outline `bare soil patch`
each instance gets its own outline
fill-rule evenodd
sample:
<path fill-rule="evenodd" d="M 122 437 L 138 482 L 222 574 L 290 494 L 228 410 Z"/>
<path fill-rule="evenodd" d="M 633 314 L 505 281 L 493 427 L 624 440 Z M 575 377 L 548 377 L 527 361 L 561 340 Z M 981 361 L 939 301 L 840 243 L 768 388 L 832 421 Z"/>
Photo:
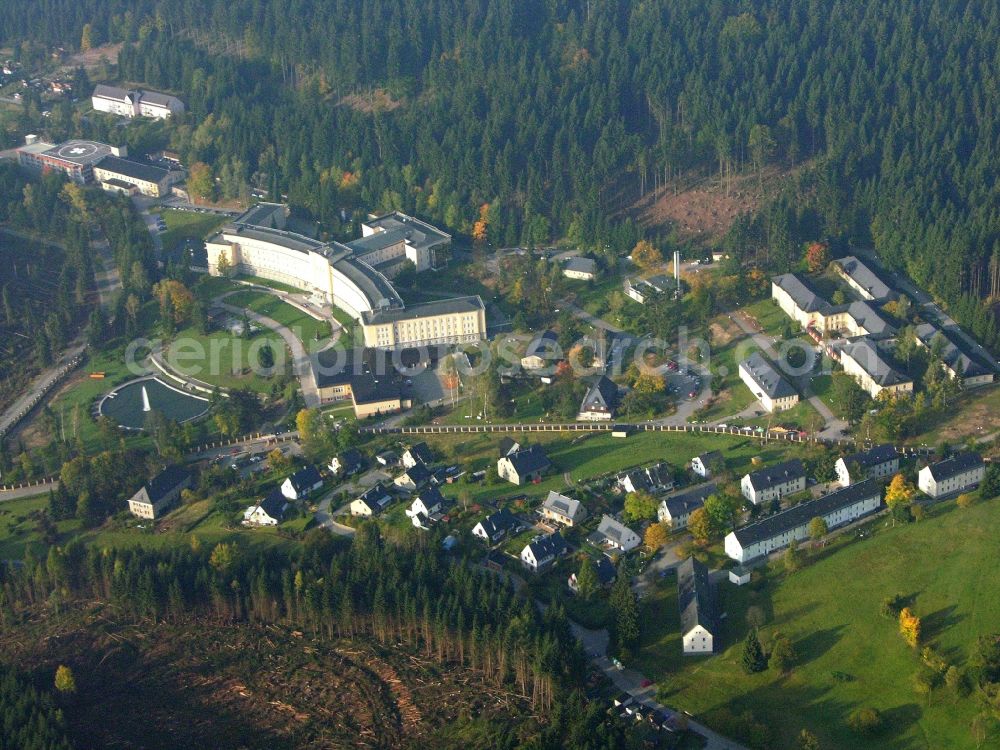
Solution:
<path fill-rule="evenodd" d="M 367 92 L 351 94 L 341 98 L 339 104 L 349 107 L 357 111 L 367 114 L 392 111 L 402 106 L 404 102 L 398 99 L 394 99 L 386 90 L 378 88 Z"/>
<path fill-rule="evenodd" d="M 689 175 L 679 177 L 658 190 L 649 192 L 626 211 L 647 228 L 668 227 L 673 229 L 683 238 L 707 244 L 717 243 L 727 232 L 737 217 L 745 213 L 754 214 L 766 199 L 780 191 L 785 184 L 794 177 L 795 171 L 771 166 L 760 177 L 755 173 L 741 174 L 720 182 L 717 174 L 709 177 Z"/>

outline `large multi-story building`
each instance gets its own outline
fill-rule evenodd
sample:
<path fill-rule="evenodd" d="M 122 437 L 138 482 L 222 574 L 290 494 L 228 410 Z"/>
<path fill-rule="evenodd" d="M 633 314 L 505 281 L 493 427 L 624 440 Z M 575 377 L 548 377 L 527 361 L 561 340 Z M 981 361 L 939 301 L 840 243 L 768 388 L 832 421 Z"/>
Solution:
<path fill-rule="evenodd" d="M 473 296 L 429 302 L 406 307 L 385 271 L 397 269 L 403 261 L 410 259 L 418 269 L 432 267 L 434 251 L 450 241 L 449 237 L 418 221 L 397 213 L 369 221 L 366 238 L 351 245 L 335 242 L 325 242 L 287 229 L 287 211 L 284 205 L 267 203 L 257 205 L 224 227 L 206 243 L 209 272 L 217 276 L 225 268 L 278 281 L 308 292 L 319 302 L 336 306 L 361 323 L 365 347 L 393 350 L 421 346 L 475 342 L 486 338 L 485 306 L 480 298 Z"/>
<path fill-rule="evenodd" d="M 741 479 L 741 493 L 756 506 L 792 494 L 806 490 L 806 476 L 804 466 L 798 458 L 792 460 L 767 468 L 758 470 L 747 474 Z"/>
<path fill-rule="evenodd" d="M 175 115 L 183 114 L 185 108 L 183 102 L 174 96 L 155 91 L 133 90 L 99 84 L 95 88 L 92 98 L 93 110 L 129 118 L 146 117 L 165 119 Z"/>
<path fill-rule="evenodd" d="M 856 301 L 834 306 L 827 302 L 808 279 L 798 274 L 789 273 L 772 278 L 772 297 L 786 314 L 817 338 L 827 335 L 839 334 L 850 338 L 866 336 L 878 339 L 892 337 L 897 330 L 880 311 L 867 301 Z"/>
<path fill-rule="evenodd" d="M 929 496 L 936 499 L 968 491 L 978 487 L 985 477 L 985 464 L 979 455 L 969 452 L 961 452 L 935 464 L 923 467 L 918 474 L 918 488 Z"/>
<path fill-rule="evenodd" d="M 896 448 L 891 444 L 881 444 L 868 450 L 847 455 L 840 458 L 836 461 L 835 468 L 839 483 L 843 486 L 849 486 L 865 479 L 887 479 L 899 471 L 900 463 L 900 457 Z"/>
<path fill-rule="evenodd" d="M 951 378 L 959 378 L 965 387 L 974 387 L 994 382 L 998 370 L 997 363 L 982 346 L 971 340 L 957 327 L 939 328 L 930 322 L 915 327 L 916 341 L 933 352 L 937 352 L 946 371 Z"/>
<path fill-rule="evenodd" d="M 913 391 L 914 384 L 912 379 L 898 371 L 885 355 L 868 339 L 862 339 L 844 347 L 840 352 L 840 360 L 845 372 L 853 377 L 873 398 L 877 398 L 881 393 L 886 392 L 896 395 L 907 395 Z"/>
<path fill-rule="evenodd" d="M 169 194 L 172 185 L 183 179 L 183 172 L 179 170 L 170 170 L 147 163 L 108 155 L 95 165 L 93 169 L 94 179 L 100 183 L 104 189 L 116 192 L 126 192 L 121 189 L 122 185 L 133 187 L 140 194 L 151 197 L 161 197 Z"/>
<path fill-rule="evenodd" d="M 793 541 L 800 541 L 809 537 L 809 525 L 813 518 L 822 518 L 830 530 L 854 521 L 877 510 L 881 506 L 882 494 L 881 484 L 877 480 L 871 479 L 847 487 L 817 499 L 805 502 L 738 529 L 727 535 L 724 541 L 724 547 L 728 557 L 743 563 L 787 547 Z"/>
<path fill-rule="evenodd" d="M 850 256 L 834 261 L 833 265 L 839 275 L 845 280 L 848 285 L 864 299 L 881 303 L 897 298 L 898 295 L 887 275 L 868 262 L 854 256 Z"/>
<path fill-rule="evenodd" d="M 741 379 L 747 386 L 766 411 L 771 412 L 784 411 L 792 408 L 799 402 L 799 395 L 786 379 L 759 352 L 755 352 L 746 360 L 739 364 L 739 375 Z"/>
<path fill-rule="evenodd" d="M 57 145 L 39 140 L 36 135 L 26 135 L 25 145 L 17 149 L 18 164 L 22 167 L 37 173 L 60 172 L 64 174 L 72 181 L 81 185 L 93 182 L 95 166 L 108 156 L 123 157 L 128 155 L 125 146 L 120 148 L 93 141 L 73 140 Z"/>

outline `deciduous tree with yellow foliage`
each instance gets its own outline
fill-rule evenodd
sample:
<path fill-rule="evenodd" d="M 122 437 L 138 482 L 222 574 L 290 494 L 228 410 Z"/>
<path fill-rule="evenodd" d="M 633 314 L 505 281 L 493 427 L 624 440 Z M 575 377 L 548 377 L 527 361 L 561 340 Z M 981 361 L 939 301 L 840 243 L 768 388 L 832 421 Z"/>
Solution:
<path fill-rule="evenodd" d="M 900 611 L 899 620 L 899 630 L 904 639 L 911 647 L 916 648 L 919 644 L 920 640 L 921 622 L 920 618 L 915 615 L 909 607 L 905 607 Z"/>
<path fill-rule="evenodd" d="M 641 268 L 648 270 L 655 268 L 663 263 L 663 256 L 660 250 L 655 247 L 648 240 L 640 240 L 633 249 L 631 255 L 633 262 Z"/>

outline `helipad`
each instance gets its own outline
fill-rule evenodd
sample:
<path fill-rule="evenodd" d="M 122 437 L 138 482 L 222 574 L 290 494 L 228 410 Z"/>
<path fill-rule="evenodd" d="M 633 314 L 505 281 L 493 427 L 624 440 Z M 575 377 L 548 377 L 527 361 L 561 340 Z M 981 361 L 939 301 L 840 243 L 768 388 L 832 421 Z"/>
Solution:
<path fill-rule="evenodd" d="M 106 144 L 91 141 L 77 140 L 72 140 L 52 148 L 44 153 L 48 156 L 78 165 L 93 165 L 105 157 L 113 153 L 112 147 Z"/>

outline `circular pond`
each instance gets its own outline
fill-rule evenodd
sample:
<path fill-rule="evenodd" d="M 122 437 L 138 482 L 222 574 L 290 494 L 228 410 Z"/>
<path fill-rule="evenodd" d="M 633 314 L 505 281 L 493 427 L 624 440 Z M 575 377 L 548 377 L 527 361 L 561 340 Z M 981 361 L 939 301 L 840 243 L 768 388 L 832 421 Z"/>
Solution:
<path fill-rule="evenodd" d="M 209 399 L 188 393 L 155 378 L 142 378 L 125 384 L 108 393 L 102 400 L 98 408 L 100 414 L 114 420 L 119 426 L 129 429 L 143 429 L 148 413 L 153 410 L 160 412 L 168 419 L 181 423 L 189 421 L 203 415 L 209 409 Z"/>

